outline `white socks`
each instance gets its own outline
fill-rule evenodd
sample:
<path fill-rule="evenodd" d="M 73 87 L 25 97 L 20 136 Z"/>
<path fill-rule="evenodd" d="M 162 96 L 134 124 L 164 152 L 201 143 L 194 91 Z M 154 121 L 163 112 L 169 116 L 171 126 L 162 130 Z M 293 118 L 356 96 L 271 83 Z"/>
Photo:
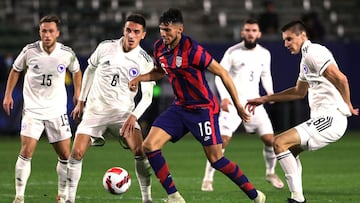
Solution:
<path fill-rule="evenodd" d="M 31 172 L 31 158 L 25 158 L 20 155 L 19 154 L 15 167 L 15 180 L 16 192 L 16 196 L 24 196 L 27 182 Z"/>
<path fill-rule="evenodd" d="M 277 162 L 276 156 L 275 154 L 272 146 L 264 146 L 263 151 L 263 155 L 265 162 L 266 171 L 266 175 L 271 174 L 275 174 L 276 160 Z"/>
<path fill-rule="evenodd" d="M 139 183 L 142 196 L 142 200 L 143 202 L 152 201 L 151 192 L 151 173 L 152 169 L 147 158 L 146 157 L 136 156 L 135 157 L 135 169 L 137 178 Z"/>
<path fill-rule="evenodd" d="M 58 159 L 58 160 L 57 164 L 56 169 L 58 176 L 58 195 L 65 195 L 66 191 L 67 172 L 67 168 L 68 160 L 64 160 Z"/>
<path fill-rule="evenodd" d="M 70 202 L 75 202 L 76 195 L 78 184 L 80 180 L 82 171 L 82 160 L 76 160 L 71 157 L 70 156 L 69 162 L 67 168 L 67 183 L 68 189 L 67 200 L 70 200 Z"/>
<path fill-rule="evenodd" d="M 295 158 L 289 150 L 286 151 L 281 153 L 277 155 L 277 158 L 285 174 L 289 189 L 291 193 L 291 198 L 297 201 L 302 202 L 305 200 L 303 193 L 302 183 L 301 176 L 298 166 L 298 164 Z"/>

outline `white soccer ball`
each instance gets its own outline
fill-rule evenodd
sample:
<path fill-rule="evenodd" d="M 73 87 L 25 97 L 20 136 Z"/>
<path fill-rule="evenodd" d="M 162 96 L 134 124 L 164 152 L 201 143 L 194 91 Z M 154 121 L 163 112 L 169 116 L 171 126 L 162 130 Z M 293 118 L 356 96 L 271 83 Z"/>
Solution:
<path fill-rule="evenodd" d="M 131 184 L 131 178 L 129 173 L 124 169 L 120 167 L 112 167 L 106 171 L 103 177 L 103 185 L 106 190 L 112 194 L 117 194 L 117 195 L 125 193 L 129 188 Z"/>

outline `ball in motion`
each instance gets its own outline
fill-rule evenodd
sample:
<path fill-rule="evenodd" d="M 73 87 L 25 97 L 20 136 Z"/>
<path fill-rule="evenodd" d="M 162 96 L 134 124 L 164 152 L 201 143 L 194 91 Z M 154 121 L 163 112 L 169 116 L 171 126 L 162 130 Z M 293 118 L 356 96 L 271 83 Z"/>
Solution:
<path fill-rule="evenodd" d="M 112 194 L 117 194 L 117 195 L 125 193 L 129 188 L 131 184 L 131 178 L 129 173 L 124 169 L 120 167 L 112 167 L 106 171 L 103 177 L 103 185 L 106 190 Z"/>

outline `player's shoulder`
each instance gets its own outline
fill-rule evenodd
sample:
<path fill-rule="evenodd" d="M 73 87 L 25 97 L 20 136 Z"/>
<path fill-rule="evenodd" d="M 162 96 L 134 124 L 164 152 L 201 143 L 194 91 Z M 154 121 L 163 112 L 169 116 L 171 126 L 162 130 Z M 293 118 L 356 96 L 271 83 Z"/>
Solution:
<path fill-rule="evenodd" d="M 140 46 L 139 53 L 139 54 L 142 59 L 146 61 L 146 63 L 153 63 L 152 57 L 142 48 Z"/>
<path fill-rule="evenodd" d="M 228 48 L 227 48 L 226 52 L 229 54 L 231 54 L 236 51 L 242 51 L 246 50 L 246 49 L 243 42 L 239 42 L 241 43 L 237 43 L 233 45 Z"/>
<path fill-rule="evenodd" d="M 37 42 L 31 42 L 33 43 L 26 44 L 22 51 L 23 52 L 27 52 L 28 50 L 39 49 L 40 49 L 40 41 L 35 41 Z"/>
<path fill-rule="evenodd" d="M 57 42 L 60 47 L 60 51 L 61 49 L 62 51 L 67 52 L 73 55 L 75 54 L 75 53 L 72 48 L 63 44 L 64 43 Z"/>

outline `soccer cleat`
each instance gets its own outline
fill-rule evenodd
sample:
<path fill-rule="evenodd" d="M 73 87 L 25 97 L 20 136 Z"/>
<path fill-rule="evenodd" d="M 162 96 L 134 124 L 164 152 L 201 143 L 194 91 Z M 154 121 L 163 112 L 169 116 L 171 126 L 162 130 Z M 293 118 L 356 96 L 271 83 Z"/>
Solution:
<path fill-rule="evenodd" d="M 258 190 L 256 190 L 258 194 L 257 197 L 252 201 L 255 203 L 265 203 L 266 199 L 266 198 L 265 194 Z"/>
<path fill-rule="evenodd" d="M 168 195 L 167 203 L 186 203 L 184 199 L 180 194 L 179 192 L 175 192 L 175 193 Z"/>
<path fill-rule="evenodd" d="M 302 202 L 300 202 L 290 198 L 288 198 L 286 202 L 287 203 L 306 203 L 306 199 Z"/>
<path fill-rule="evenodd" d="M 57 203 L 66 203 L 66 200 L 65 202 L 66 198 L 65 195 L 57 195 L 56 198 Z"/>
<path fill-rule="evenodd" d="M 22 196 L 16 196 L 13 202 L 14 203 L 24 203 L 24 197 Z"/>
<path fill-rule="evenodd" d="M 268 182 L 273 185 L 276 189 L 282 189 L 284 186 L 284 184 L 280 178 L 275 174 L 267 174 L 265 178 L 267 182 Z"/>
<path fill-rule="evenodd" d="M 206 191 L 210 192 L 213 191 L 212 181 L 203 181 L 202 184 L 201 189 L 202 191 Z"/>

